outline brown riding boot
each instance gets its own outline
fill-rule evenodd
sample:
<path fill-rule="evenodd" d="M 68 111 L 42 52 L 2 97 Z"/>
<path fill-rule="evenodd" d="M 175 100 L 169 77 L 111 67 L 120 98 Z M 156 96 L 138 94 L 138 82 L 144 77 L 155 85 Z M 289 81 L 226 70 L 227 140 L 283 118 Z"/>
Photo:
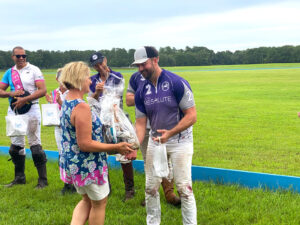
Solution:
<path fill-rule="evenodd" d="M 162 181 L 162 185 L 166 200 L 169 204 L 171 204 L 175 206 L 179 206 L 181 203 L 181 199 L 175 195 L 174 190 L 174 186 L 173 179 L 170 183 L 166 178 L 163 178 Z"/>
<path fill-rule="evenodd" d="M 124 200 L 125 202 L 130 199 L 134 197 L 135 193 L 134 188 L 134 176 L 132 162 L 124 164 L 121 163 L 122 168 L 123 172 L 123 176 L 125 187 L 125 196 Z"/>

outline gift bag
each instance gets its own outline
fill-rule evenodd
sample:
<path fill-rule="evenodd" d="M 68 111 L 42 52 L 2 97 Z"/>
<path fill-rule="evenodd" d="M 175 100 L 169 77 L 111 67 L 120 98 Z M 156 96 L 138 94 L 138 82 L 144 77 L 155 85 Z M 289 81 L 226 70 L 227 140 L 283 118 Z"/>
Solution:
<path fill-rule="evenodd" d="M 23 136 L 27 135 L 28 123 L 29 119 L 28 115 L 10 115 L 5 117 L 6 121 L 6 135 L 9 136 Z"/>
<path fill-rule="evenodd" d="M 60 112 L 58 104 L 42 104 L 42 122 L 43 126 L 59 126 L 60 124 Z"/>
<path fill-rule="evenodd" d="M 157 144 L 153 152 L 153 176 L 160 177 L 165 178 L 163 177 L 168 177 L 169 173 L 168 161 L 167 157 L 166 144 L 162 144 L 160 141 L 158 145 Z"/>

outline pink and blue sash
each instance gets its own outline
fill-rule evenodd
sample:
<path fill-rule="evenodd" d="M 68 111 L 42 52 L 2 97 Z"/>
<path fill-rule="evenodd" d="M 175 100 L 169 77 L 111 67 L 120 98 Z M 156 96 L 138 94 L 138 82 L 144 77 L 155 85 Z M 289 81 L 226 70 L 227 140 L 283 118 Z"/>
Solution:
<path fill-rule="evenodd" d="M 13 84 L 14 84 L 15 90 L 24 90 L 23 85 L 21 81 L 20 76 L 17 70 L 14 70 L 12 66 L 11 71 L 11 76 Z"/>

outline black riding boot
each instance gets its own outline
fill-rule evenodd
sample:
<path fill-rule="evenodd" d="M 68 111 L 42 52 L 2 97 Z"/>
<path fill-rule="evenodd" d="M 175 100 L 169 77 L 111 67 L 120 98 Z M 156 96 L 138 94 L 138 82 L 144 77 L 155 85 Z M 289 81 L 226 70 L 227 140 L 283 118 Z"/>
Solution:
<path fill-rule="evenodd" d="M 14 180 L 10 183 L 5 186 L 7 187 L 11 187 L 15 185 L 21 184 L 25 184 L 26 183 L 25 172 L 24 174 L 25 168 L 25 155 L 20 155 L 19 151 L 25 148 L 18 146 L 12 144 L 10 147 L 9 153 L 13 162 L 15 167 L 14 172 L 15 172 L 15 176 Z"/>
<path fill-rule="evenodd" d="M 75 193 L 76 191 L 76 189 L 73 184 L 70 184 L 64 183 L 64 186 L 62 190 L 61 191 L 62 196 L 63 195 L 67 193 Z"/>
<path fill-rule="evenodd" d="M 38 183 L 36 187 L 38 189 L 44 188 L 44 187 L 48 186 L 47 175 L 46 163 L 47 161 L 45 152 L 42 150 L 42 146 L 40 145 L 35 145 L 30 147 L 32 153 L 32 157 L 35 165 L 37 169 L 39 177 L 38 179 Z"/>

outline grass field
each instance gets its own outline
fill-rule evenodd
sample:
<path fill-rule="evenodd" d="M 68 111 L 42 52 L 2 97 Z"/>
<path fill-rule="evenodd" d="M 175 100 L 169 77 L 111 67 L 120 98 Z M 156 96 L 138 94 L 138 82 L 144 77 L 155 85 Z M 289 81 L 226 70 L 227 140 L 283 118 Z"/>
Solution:
<path fill-rule="evenodd" d="M 209 66 L 203 67 L 173 67 L 168 69 L 177 73 L 189 81 L 193 90 L 196 102 L 198 120 L 194 128 L 194 150 L 193 165 L 236 169 L 289 175 L 300 176 L 300 155 L 299 151 L 300 141 L 299 135 L 300 131 L 300 120 L 297 116 L 297 112 L 300 111 L 300 84 L 300 64 L 264 64 L 258 65 Z M 5 119 L 7 104 L 7 99 L 0 99 L 1 110 L 0 115 L 0 145 L 9 146 L 9 140 L 5 135 Z M 42 127 L 42 141 L 44 149 L 56 150 L 53 127 Z M 43 70 L 48 91 L 55 89 L 57 85 L 55 78 L 55 70 Z M 117 70 L 123 73 L 126 81 L 126 87 L 130 76 L 135 70 L 122 68 Z M 125 106 L 125 110 L 129 112 L 130 116 L 134 120 L 134 108 Z M 40 102 L 45 103 L 45 97 Z M 4 71 L 0 71 L 1 78 Z"/>
<path fill-rule="evenodd" d="M 255 189 L 251 190 L 234 185 L 222 185 L 204 182 L 193 182 L 193 191 L 196 199 L 198 224 L 205 225 L 246 225 L 250 224 L 269 225 L 295 225 L 300 224 L 300 207 L 299 203 L 300 199 L 300 195 L 294 193 L 283 191 L 270 192 L 259 189 Z M 59 193 L 63 185 L 59 178 L 58 167 L 57 162 L 47 162 L 49 186 L 41 190 L 35 190 L 34 187 L 37 182 L 37 174 L 32 160 L 26 160 L 26 172 L 27 184 L 10 188 L 6 188 L 0 185 L 0 193 L 1 197 L 0 206 L 0 225 L 65 225 L 70 223 L 74 207 L 81 198 L 78 194 L 68 194 L 63 196 Z M 135 181 L 136 197 L 125 204 L 122 200 L 124 195 L 124 185 L 122 181 L 122 172 L 119 170 L 110 169 L 110 179 L 112 183 L 112 193 L 108 200 L 106 215 L 106 224 L 117 225 L 141 225 L 146 224 L 146 212 L 145 208 L 141 207 L 140 203 L 144 197 L 144 175 L 139 173 L 135 173 Z M 167 204 L 163 196 L 162 190 L 160 190 L 162 214 L 162 225 L 178 225 L 182 224 L 180 209 Z M 10 181 L 13 176 L 13 164 L 7 162 L 8 156 L 0 156 L 0 184 Z"/>
<path fill-rule="evenodd" d="M 193 164 L 198 165 L 300 176 L 300 152 L 298 148 L 299 144 L 300 120 L 296 115 L 300 108 L 298 103 L 300 98 L 300 64 L 268 64 L 262 65 L 191 67 L 174 67 L 168 69 L 177 73 L 187 79 L 191 84 L 195 97 L 197 108 L 198 120 L 194 128 L 194 151 Z M 283 191 L 270 192 L 259 189 L 251 190 L 237 186 L 231 186 L 202 182 L 194 182 L 193 187 L 197 204 L 199 224 L 212 224 L 216 225 L 225 224 L 273 224 L 300 224 L 299 204 L 300 198 L 299 194 Z M 59 192 L 63 184 L 59 179 L 57 162 L 49 162 L 47 166 L 50 186 L 42 190 L 34 190 L 37 180 L 37 175 L 32 160 L 26 160 L 27 185 L 7 189 L 0 186 L 0 225 L 15 224 L 69 224 L 72 211 L 81 196 L 75 195 L 61 196 Z M 137 194 L 136 198 L 125 204 L 121 201 L 124 192 L 121 172 L 117 170 L 110 170 L 113 192 L 108 202 L 106 220 L 107 224 L 120 224 L 124 225 L 145 224 L 146 211 L 138 205 L 143 198 L 144 178 L 143 174 L 135 173 L 135 179 Z M 181 217 L 180 210 L 166 204 L 161 193 L 162 211 L 162 224 L 181 224 Z M 8 156 L 0 156 L 0 185 L 8 182 L 13 178 L 13 166 L 11 162 L 7 162 Z M 5 118 L 7 105 L 7 99 L 0 99 L 0 145 L 9 146 L 9 140 L 5 135 Z M 50 127 L 42 127 L 42 140 L 44 149 L 55 150 L 54 129 Z M 43 70 L 45 77 L 48 91 L 57 87 L 55 79 L 55 70 Z M 134 69 L 115 69 L 122 72 L 126 80 L 126 85 Z M 125 108 L 134 119 L 134 108 Z M 44 97 L 40 103 L 46 103 Z"/>

